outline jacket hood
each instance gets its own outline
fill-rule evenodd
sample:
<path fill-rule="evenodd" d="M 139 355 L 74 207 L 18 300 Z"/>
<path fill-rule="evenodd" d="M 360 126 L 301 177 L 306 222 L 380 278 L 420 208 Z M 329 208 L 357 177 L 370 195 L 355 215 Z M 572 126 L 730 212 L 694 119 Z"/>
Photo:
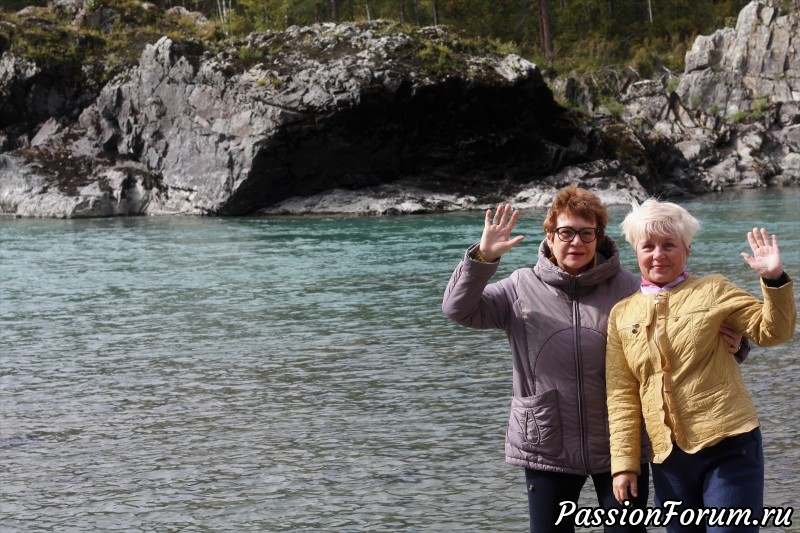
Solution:
<path fill-rule="evenodd" d="M 552 251 L 547 240 L 543 240 L 539 247 L 537 261 L 534 270 L 537 276 L 549 285 L 560 288 L 567 291 L 571 288 L 586 288 L 594 286 L 616 275 L 620 269 L 620 249 L 616 242 L 610 237 L 606 236 L 603 242 L 598 245 L 596 251 L 598 262 L 596 266 L 575 276 L 568 273 L 551 261 Z"/>

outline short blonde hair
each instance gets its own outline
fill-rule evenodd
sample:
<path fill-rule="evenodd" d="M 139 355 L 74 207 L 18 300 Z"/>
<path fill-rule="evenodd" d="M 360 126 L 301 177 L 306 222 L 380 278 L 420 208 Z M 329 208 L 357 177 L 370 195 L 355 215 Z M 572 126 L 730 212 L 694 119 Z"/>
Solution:
<path fill-rule="evenodd" d="M 678 235 L 688 250 L 691 246 L 692 241 L 702 224 L 684 208 L 676 204 L 668 202 L 661 202 L 651 197 L 640 205 L 636 202 L 632 202 L 632 209 L 627 215 L 620 226 L 625 239 L 635 249 L 638 242 L 650 236 L 668 237 Z"/>

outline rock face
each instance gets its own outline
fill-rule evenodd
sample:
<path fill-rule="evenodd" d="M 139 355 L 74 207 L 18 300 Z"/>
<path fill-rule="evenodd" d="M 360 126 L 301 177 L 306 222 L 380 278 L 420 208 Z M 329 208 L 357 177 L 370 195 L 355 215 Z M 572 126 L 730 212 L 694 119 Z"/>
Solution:
<path fill-rule="evenodd" d="M 719 30 L 712 35 L 698 37 L 686 57 L 685 74 L 676 91 L 680 98 L 691 107 L 706 110 L 715 109 L 715 114 L 731 117 L 741 112 L 749 112 L 764 104 L 800 101 L 800 20 L 793 11 L 781 16 L 778 9 L 761 2 L 754 2 L 747 5 L 740 13 L 735 29 L 729 28 Z"/>
<path fill-rule="evenodd" d="M 308 28 L 294 28 L 283 34 L 254 34 L 242 47 L 265 59 L 242 72 L 235 57 L 224 54 L 210 58 L 164 38 L 144 51 L 139 67 L 123 79 L 110 83 L 81 117 L 80 124 L 107 151 L 138 162 L 159 178 L 166 193 L 154 212 L 246 214 L 291 196 L 304 196 L 335 187 L 358 188 L 422 174 L 444 167 L 474 169 L 488 157 L 516 157 L 532 164 L 541 164 L 531 151 L 516 151 L 524 141 L 535 147 L 551 145 L 545 127 L 552 124 L 555 111 L 552 96 L 533 65 L 517 57 L 475 59 L 470 77 L 426 78 L 411 62 L 398 60 L 412 40 L 404 34 L 376 35 L 382 27 L 326 24 Z M 270 58 L 273 49 L 291 46 L 291 50 L 275 59 Z M 302 42 L 310 43 L 305 51 L 297 47 Z"/>
<path fill-rule="evenodd" d="M 680 133 L 676 146 L 701 177 L 706 187 L 715 190 L 734 185 L 749 187 L 800 183 L 800 149 L 798 129 L 800 121 L 800 21 L 796 4 L 782 16 L 777 8 L 763 2 L 751 2 L 741 11 L 735 29 L 725 28 L 709 36 L 698 37 L 686 58 L 685 72 L 675 92 L 682 104 L 672 106 L 676 114 L 671 133 L 680 125 Z"/>
<path fill-rule="evenodd" d="M 646 183 L 646 174 L 637 174 L 649 193 L 659 189 L 662 195 L 672 197 L 701 194 L 733 187 L 746 188 L 800 184 L 800 143 L 800 54 L 800 22 L 797 8 L 782 14 L 768 3 L 752 2 L 741 11 L 735 28 L 725 28 L 709 36 L 699 36 L 686 56 L 684 72 L 674 92 L 668 91 L 669 80 L 642 80 L 620 84 L 620 100 L 623 105 L 620 119 L 631 128 L 649 156 L 648 163 L 656 168 L 658 183 Z M 563 91 L 575 103 L 592 101 L 585 90 L 570 94 L 576 83 Z"/>
<path fill-rule="evenodd" d="M 686 60 L 687 69 L 676 92 L 669 92 L 662 81 L 647 80 L 625 85 L 620 98 L 624 106 L 619 119 L 601 115 L 587 116 L 561 108 L 535 65 L 519 57 L 480 52 L 460 35 L 440 26 L 402 34 L 385 21 L 362 24 L 320 24 L 279 33 L 258 33 L 221 51 L 193 42 L 175 42 L 165 37 L 145 47 L 138 64 L 93 93 L 66 90 L 43 68 L 5 53 L 0 60 L 0 211 L 18 216 L 75 217 L 151 214 L 223 215 L 301 213 L 388 214 L 481 208 L 505 200 L 524 208 L 548 205 L 556 188 L 578 182 L 599 192 L 608 203 L 620 203 L 653 195 L 674 196 L 700 194 L 729 187 L 798 183 L 800 172 L 798 53 L 800 46 L 797 18 L 753 2 L 742 11 L 737 27 L 699 38 Z M 42 96 L 36 100 L 18 100 L 19 88 L 27 88 Z M 93 26 L 116 19 L 107 9 Z M 748 112 L 747 120 L 734 121 L 730 113 Z M 27 134 L 20 134 L 21 124 L 35 124 Z M 569 98 L 589 101 L 574 89 Z"/>
<path fill-rule="evenodd" d="M 107 216 L 123 214 L 203 214 L 234 215 L 271 211 L 289 197 L 307 197 L 330 190 L 422 188 L 432 193 L 467 191 L 493 200 L 501 190 L 520 190 L 529 182 L 555 173 L 568 165 L 612 157 L 601 136 L 592 126 L 576 126 L 564 109 L 558 106 L 535 65 L 515 55 L 501 57 L 460 52 L 459 36 L 441 28 L 421 29 L 416 36 L 387 31 L 387 21 L 368 24 L 323 24 L 276 33 L 253 34 L 236 48 L 214 54 L 195 43 L 176 43 L 165 37 L 144 49 L 138 66 L 110 81 L 75 123 L 52 118 L 40 127 L 28 146 L 5 153 L 0 160 L 0 209 L 23 216 Z M 364 212 L 395 212 L 398 196 L 384 209 L 365 208 Z M 424 209 L 447 209 L 447 203 L 426 201 Z"/>

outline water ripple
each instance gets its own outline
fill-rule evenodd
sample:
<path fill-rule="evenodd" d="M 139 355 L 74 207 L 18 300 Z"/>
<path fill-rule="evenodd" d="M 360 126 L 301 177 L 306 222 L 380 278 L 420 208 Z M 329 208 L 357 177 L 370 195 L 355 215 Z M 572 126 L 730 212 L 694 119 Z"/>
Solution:
<path fill-rule="evenodd" d="M 528 524 L 522 470 L 503 464 L 503 443 L 511 383 L 508 349 L 502 334 L 466 330 L 448 322 L 440 313 L 441 295 L 449 275 L 466 246 L 478 237 L 483 220 L 473 214 L 379 219 L 140 219 L 72 221 L 0 220 L 0 322 L 2 339 L 0 452 L 0 522 L 7 531 L 343 531 L 525 531 Z M 798 339 L 769 351 L 756 349 L 743 369 L 764 425 L 768 505 L 797 505 L 800 457 L 796 427 L 798 364 Z M 720 257 L 738 257 L 742 221 L 731 221 L 712 203 L 692 206 L 704 211 L 711 244 L 694 252 L 692 269 L 724 271 L 741 284 L 753 281 Z M 533 256 L 542 213 L 530 212 L 520 225 L 531 237 L 502 264 L 500 275 Z M 752 213 L 771 219 L 794 216 L 776 207 L 769 194 L 730 200 L 761 206 Z M 786 235 L 787 267 L 797 271 L 800 244 L 796 236 Z M 587 485 L 582 503 L 592 503 L 592 488 Z"/>

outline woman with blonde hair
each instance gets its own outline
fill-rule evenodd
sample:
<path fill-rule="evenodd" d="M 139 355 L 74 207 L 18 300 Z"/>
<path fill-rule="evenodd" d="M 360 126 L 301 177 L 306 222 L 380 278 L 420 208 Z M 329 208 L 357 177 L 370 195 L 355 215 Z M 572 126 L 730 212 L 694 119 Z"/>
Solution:
<path fill-rule="evenodd" d="M 717 332 L 724 321 L 762 347 L 790 340 L 796 323 L 796 308 L 792 282 L 783 269 L 777 236 L 768 237 L 767 230 L 755 228 L 746 235 L 753 254 L 741 253 L 747 264 L 760 276 L 763 302 L 720 275 L 692 276 L 686 267 L 700 222 L 679 205 L 652 199 L 634 207 L 621 224 L 623 234 L 635 251 L 642 277 L 640 290 L 615 305 L 609 318 L 606 365 L 607 399 L 611 439 L 611 468 L 615 496 L 621 503 L 640 488 L 637 478 L 642 461 L 640 441 L 642 419 L 652 447 L 651 466 L 656 503 L 674 502 L 673 512 L 681 513 L 686 509 L 749 509 L 753 520 L 762 516 L 764 472 L 761 436 L 756 411 L 747 391 L 739 365 L 729 357 Z M 758 526 L 706 527 L 706 523 L 686 528 L 676 519 L 667 524 L 667 532 L 688 531 L 758 531 Z"/>

